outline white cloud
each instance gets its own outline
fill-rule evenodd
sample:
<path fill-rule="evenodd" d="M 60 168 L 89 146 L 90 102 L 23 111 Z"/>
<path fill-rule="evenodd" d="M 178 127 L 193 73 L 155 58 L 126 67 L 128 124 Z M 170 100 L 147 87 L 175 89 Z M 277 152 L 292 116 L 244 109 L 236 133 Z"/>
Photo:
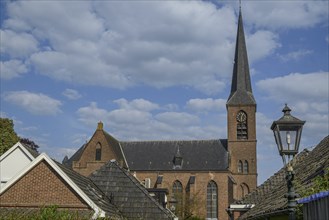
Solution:
<path fill-rule="evenodd" d="M 329 109 L 329 91 L 328 87 L 329 77 L 329 72 L 316 72 L 314 73 L 301 74 L 299 73 L 293 73 L 282 77 L 278 77 L 270 79 L 262 80 L 256 83 L 257 87 L 263 92 L 263 99 L 268 99 L 267 101 L 273 100 L 277 103 L 279 103 L 283 109 L 283 104 L 286 102 L 291 109 L 294 116 L 302 120 L 306 121 L 304 128 L 301 147 L 310 147 L 309 144 L 315 144 L 329 133 L 328 115 Z M 259 123 L 257 123 L 258 137 L 261 135 L 262 139 L 270 135 L 262 134 L 264 131 L 259 127 Z M 272 123 L 268 123 L 268 127 Z M 277 118 L 273 119 L 271 120 L 276 120 Z"/>
<path fill-rule="evenodd" d="M 0 30 L 1 42 L 0 46 L 1 52 L 1 54 L 8 54 L 10 57 L 15 58 L 25 58 L 27 57 L 38 50 L 38 42 L 34 37 L 34 36 L 28 33 L 17 33 L 11 30 Z"/>
<path fill-rule="evenodd" d="M 297 61 L 303 57 L 313 53 L 313 51 L 311 50 L 300 49 L 300 50 L 295 51 L 287 53 L 288 54 L 279 55 L 280 59 L 285 62 L 287 62 L 291 60 L 296 61 Z"/>
<path fill-rule="evenodd" d="M 88 106 L 82 107 L 76 111 L 79 119 L 82 123 L 91 127 L 95 127 L 98 121 L 103 121 L 106 130 L 113 134 L 117 138 L 121 140 L 143 140 L 158 139 L 162 140 L 175 139 L 199 139 L 218 138 L 218 135 L 222 133 L 225 134 L 226 130 L 220 123 L 206 124 L 197 116 L 184 111 L 168 112 L 165 107 L 157 105 L 159 107 L 156 112 L 150 112 L 149 108 L 142 109 L 142 108 L 124 105 L 119 105 L 119 108 L 109 109 L 99 108 L 96 103 L 92 103 Z M 141 100 L 136 99 L 126 103 L 135 103 Z M 148 102 L 147 100 L 143 100 L 143 102 Z"/>
<path fill-rule="evenodd" d="M 217 99 L 208 98 L 204 99 L 190 99 L 186 104 L 187 108 L 192 110 L 194 111 L 201 112 L 218 111 L 224 109 L 225 109 L 226 104 L 226 100 L 222 99 Z"/>
<path fill-rule="evenodd" d="M 159 108 L 159 105 L 155 103 L 153 103 L 147 100 L 143 99 L 135 99 L 130 102 L 127 100 L 123 98 L 116 100 L 114 100 L 114 103 L 118 104 L 120 108 L 125 109 L 132 109 L 146 111 L 151 111 Z"/>
<path fill-rule="evenodd" d="M 95 126 L 97 122 L 102 121 L 108 121 L 108 114 L 107 110 L 98 108 L 97 103 L 95 102 L 91 102 L 89 106 L 79 108 L 77 111 L 78 117 L 79 115 L 79 120 L 86 124 L 90 126 Z"/>
<path fill-rule="evenodd" d="M 139 125 L 144 124 L 148 124 L 151 118 L 151 114 L 148 112 L 138 110 L 130 109 L 117 109 L 108 113 L 109 119 L 113 124 L 113 122 L 117 125 L 125 125 L 130 124 L 128 125 L 133 126 L 139 124 Z"/>
<path fill-rule="evenodd" d="M 249 23 L 253 23 L 257 27 L 262 27 L 274 29 L 289 28 L 305 28 L 312 27 L 317 24 L 327 22 L 328 16 L 328 9 L 329 5 L 328 1 L 262 1 L 248 1 L 248 3 L 243 5 L 243 12 L 245 20 Z"/>
<path fill-rule="evenodd" d="M 71 89 L 65 89 L 65 90 L 62 94 L 66 97 L 71 100 L 76 100 L 82 97 L 82 96 L 78 91 Z"/>
<path fill-rule="evenodd" d="M 26 91 L 14 91 L 6 94 L 4 98 L 5 100 L 6 101 L 18 106 L 33 114 L 38 115 L 56 115 L 56 114 L 61 112 L 60 107 L 63 104 L 58 100 L 54 99 L 48 96 L 41 93 L 34 93 Z"/>
<path fill-rule="evenodd" d="M 248 37 L 246 41 L 247 41 L 248 47 L 248 52 L 250 63 L 254 62 L 263 58 L 273 53 L 277 48 L 281 46 L 281 45 L 278 41 L 278 36 L 272 32 L 260 30 L 249 36 Z"/>
<path fill-rule="evenodd" d="M 60 81 L 122 89 L 141 84 L 159 88 L 180 85 L 191 87 L 207 94 L 213 94 L 223 91 L 231 73 L 235 40 L 237 18 L 233 8 L 229 6 L 218 8 L 210 2 L 194 1 L 133 2 L 98 1 L 94 2 L 84 1 L 77 4 L 73 2 L 55 1 L 50 3 L 16 1 L 7 3 L 8 18 L 4 22 L 4 27 L 8 29 L 8 33 L 15 33 L 18 37 L 25 38 L 37 39 L 43 47 L 36 51 L 37 41 L 29 44 L 31 48 L 24 53 L 26 56 L 31 55 L 29 60 L 32 68 L 38 73 Z M 250 35 L 248 41 L 252 61 L 260 59 L 272 53 L 277 48 L 276 38 L 273 33 L 263 31 Z M 12 44 L 7 44 L 6 51 L 10 54 L 18 54 L 18 49 Z"/>
<path fill-rule="evenodd" d="M 256 85 L 258 87 L 262 90 L 268 93 L 270 98 L 272 98 L 276 100 L 292 102 L 296 103 L 297 101 L 301 101 L 309 103 L 316 102 L 321 102 L 328 101 L 328 97 L 329 93 L 328 88 L 328 82 L 329 72 L 316 72 L 314 73 L 309 73 L 305 74 L 297 73 L 292 73 L 288 75 L 280 77 L 266 79 L 257 82 Z"/>
<path fill-rule="evenodd" d="M 30 2 L 24 1 L 15 1 L 7 4 L 7 8 L 9 19 L 4 21 L 4 27 L 19 31 L 25 30 L 31 32 L 39 38 L 47 38 L 54 43 L 53 46 L 57 46 L 57 43 L 62 43 L 66 40 L 74 38 L 91 39 L 96 39 L 103 30 L 102 19 L 97 17 L 95 13 L 92 10 L 92 1 L 83 1 L 78 4 L 76 2 L 66 1 L 50 1 L 52 2 L 34 1 Z"/>
<path fill-rule="evenodd" d="M 0 69 L 1 71 L 0 78 L 5 79 L 10 79 L 18 77 L 27 72 L 28 70 L 27 66 L 20 60 L 11 60 L 7 61 L 3 61 L 5 62 L 0 61 Z"/>
<path fill-rule="evenodd" d="M 165 113 L 160 113 L 156 115 L 155 114 L 155 119 L 161 122 L 168 123 L 166 124 L 174 125 L 187 126 L 194 125 L 198 124 L 199 120 L 200 119 L 196 116 L 188 113 L 182 112 L 163 112 Z"/>
<path fill-rule="evenodd" d="M 100 60 L 95 57 L 87 57 L 59 52 L 51 51 L 42 52 L 36 53 L 31 56 L 31 62 L 36 68 L 36 69 L 40 74 L 48 76 L 55 79 L 70 82 L 78 83 L 86 85 L 90 85 L 103 86 L 117 88 L 121 89 L 125 88 L 130 84 L 129 79 L 124 76 L 116 66 L 112 66 Z"/>

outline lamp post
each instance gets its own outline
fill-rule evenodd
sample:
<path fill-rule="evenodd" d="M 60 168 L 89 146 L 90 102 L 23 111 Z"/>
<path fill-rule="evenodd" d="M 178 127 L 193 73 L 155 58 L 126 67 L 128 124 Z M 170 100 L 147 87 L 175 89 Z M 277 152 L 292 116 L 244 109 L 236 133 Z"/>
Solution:
<path fill-rule="evenodd" d="M 275 139 L 278 149 L 279 153 L 283 160 L 284 166 L 286 166 L 286 177 L 288 192 L 285 196 L 288 200 L 288 205 L 287 203 L 289 214 L 289 220 L 296 220 L 295 213 L 295 209 L 297 205 L 296 199 L 298 195 L 296 194 L 293 186 L 294 174 L 293 167 L 291 163 L 294 156 L 298 153 L 302 130 L 305 121 L 302 121 L 295 117 L 290 114 L 291 110 L 286 104 L 282 111 L 284 114 L 280 119 L 273 122 L 271 128 L 273 130 Z"/>

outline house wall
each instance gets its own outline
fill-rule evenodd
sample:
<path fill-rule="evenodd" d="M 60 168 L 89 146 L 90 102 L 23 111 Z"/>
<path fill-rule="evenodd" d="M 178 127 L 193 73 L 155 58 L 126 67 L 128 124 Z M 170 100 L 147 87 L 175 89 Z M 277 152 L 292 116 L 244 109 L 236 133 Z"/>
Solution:
<path fill-rule="evenodd" d="M 59 208 L 70 208 L 89 209 L 87 205 L 71 188 L 48 164 L 42 161 L 38 164 L 22 177 L 14 184 L 5 191 L 0 195 L 0 207 L 43 207 L 49 205 L 58 205 Z"/>
<path fill-rule="evenodd" d="M 151 187 L 163 188 L 167 188 L 169 191 L 168 200 L 170 200 L 172 195 L 172 189 L 173 183 L 177 180 L 182 183 L 183 191 L 183 203 L 185 202 L 186 194 L 185 190 L 188 185 L 191 176 L 195 176 L 195 183 L 190 185 L 190 189 L 191 197 L 193 201 L 193 214 L 202 218 L 206 218 L 206 210 L 207 188 L 208 183 L 212 180 L 217 184 L 218 193 L 218 219 L 224 220 L 229 218 L 226 210 L 229 205 L 230 196 L 229 193 L 229 187 L 230 181 L 228 177 L 228 172 L 211 171 L 199 172 L 186 172 L 182 171 L 162 172 L 132 171 L 139 180 L 143 181 L 147 178 L 151 178 Z M 161 185 L 155 185 L 156 181 L 158 175 L 163 175 L 163 180 Z"/>
<path fill-rule="evenodd" d="M 5 184 L 7 182 L 21 171 L 28 165 L 29 165 L 33 158 L 30 158 L 18 145 L 13 151 L 0 161 L 0 173 L 1 187 L 0 185 L 1 189 Z"/>

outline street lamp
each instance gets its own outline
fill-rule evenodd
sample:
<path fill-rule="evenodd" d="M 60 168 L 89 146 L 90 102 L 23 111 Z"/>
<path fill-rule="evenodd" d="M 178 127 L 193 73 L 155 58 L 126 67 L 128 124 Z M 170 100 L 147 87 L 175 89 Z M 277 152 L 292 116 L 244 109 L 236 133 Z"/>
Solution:
<path fill-rule="evenodd" d="M 279 153 L 283 160 L 284 166 L 286 166 L 287 171 L 286 175 L 286 179 L 288 188 L 288 192 L 285 196 L 288 200 L 289 220 L 295 220 L 295 209 L 297 205 L 296 199 L 298 195 L 295 193 L 292 181 L 294 180 L 294 175 L 293 168 L 291 162 L 294 156 L 298 153 L 302 130 L 305 121 L 302 121 L 295 117 L 290 114 L 291 110 L 286 104 L 282 111 L 285 114 L 278 120 L 273 122 L 271 128 L 273 130 L 275 139 L 278 149 Z"/>

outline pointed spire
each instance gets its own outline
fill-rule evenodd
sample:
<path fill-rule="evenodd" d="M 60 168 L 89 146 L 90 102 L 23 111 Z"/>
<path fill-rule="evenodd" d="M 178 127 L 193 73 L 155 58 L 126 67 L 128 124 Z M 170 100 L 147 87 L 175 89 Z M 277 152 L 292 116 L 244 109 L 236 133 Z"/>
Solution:
<path fill-rule="evenodd" d="M 252 93 L 252 90 L 250 77 L 248 59 L 246 45 L 245 40 L 243 24 L 241 9 L 241 2 L 240 5 L 238 22 L 238 26 L 236 42 L 235 54 L 232 81 L 231 88 L 231 92 L 226 105 L 239 105 L 243 104 L 252 105 L 256 105 L 256 103 Z"/>

